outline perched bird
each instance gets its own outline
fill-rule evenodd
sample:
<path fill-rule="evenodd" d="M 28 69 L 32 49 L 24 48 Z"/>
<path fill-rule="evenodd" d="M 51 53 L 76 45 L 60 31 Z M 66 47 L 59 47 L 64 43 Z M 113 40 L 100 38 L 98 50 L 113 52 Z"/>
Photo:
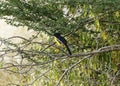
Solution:
<path fill-rule="evenodd" d="M 57 39 L 58 42 L 56 42 L 64 45 L 65 45 L 65 46 L 67 49 L 69 54 L 72 55 L 72 54 L 67 44 L 67 40 L 62 36 L 61 35 L 60 33 L 55 33 L 54 35 Z"/>

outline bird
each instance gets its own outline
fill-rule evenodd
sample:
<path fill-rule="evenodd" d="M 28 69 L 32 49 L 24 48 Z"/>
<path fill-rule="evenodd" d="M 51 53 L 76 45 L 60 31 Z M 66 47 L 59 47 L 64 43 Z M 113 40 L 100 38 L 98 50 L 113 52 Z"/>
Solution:
<path fill-rule="evenodd" d="M 61 33 L 54 33 L 54 35 L 57 39 L 58 42 L 56 42 L 64 45 L 66 46 L 64 47 L 66 47 L 69 54 L 70 55 L 72 55 L 70 48 L 68 46 L 67 41 L 62 35 L 61 37 Z"/>

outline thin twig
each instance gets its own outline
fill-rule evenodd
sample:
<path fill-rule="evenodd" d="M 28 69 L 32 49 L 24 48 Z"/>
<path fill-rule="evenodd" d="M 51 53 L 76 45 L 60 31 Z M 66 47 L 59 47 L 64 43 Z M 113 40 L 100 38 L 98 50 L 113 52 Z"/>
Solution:
<path fill-rule="evenodd" d="M 83 58 L 79 61 L 74 64 L 65 70 L 65 71 L 60 78 L 55 86 L 59 86 L 60 83 L 66 74 L 77 65 L 82 62 L 82 61 L 91 57 L 93 55 L 88 55 L 90 56 L 87 56 Z"/>

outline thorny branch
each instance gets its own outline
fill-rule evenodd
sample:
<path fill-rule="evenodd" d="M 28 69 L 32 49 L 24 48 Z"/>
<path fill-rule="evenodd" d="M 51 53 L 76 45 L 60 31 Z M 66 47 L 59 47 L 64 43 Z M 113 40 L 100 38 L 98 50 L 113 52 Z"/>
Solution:
<path fill-rule="evenodd" d="M 120 51 L 120 45 L 111 45 L 113 46 L 109 46 L 103 47 L 95 51 L 86 53 L 81 53 L 73 55 L 71 55 L 77 57 L 82 56 L 86 56 L 79 61 L 75 63 L 66 69 L 60 78 L 56 85 L 57 86 L 59 86 L 60 83 L 67 73 L 71 70 L 76 66 L 82 62 L 82 61 L 87 59 L 93 56 L 94 55 L 106 52 L 115 51 Z M 116 73 L 116 75 L 117 75 L 117 74 Z M 114 79 L 113 80 L 114 82 Z"/>
<path fill-rule="evenodd" d="M 0 58 L 2 58 L 2 62 L 4 60 L 4 56 L 11 54 L 12 56 L 13 57 L 19 55 L 23 58 L 20 59 L 26 59 L 31 60 L 32 63 L 24 64 L 21 62 L 21 64 L 19 64 L 9 63 L 9 65 L 1 67 L 0 69 L 4 69 L 11 72 L 21 74 L 28 73 L 32 68 L 32 67 L 36 66 L 49 68 L 49 64 L 57 60 L 67 59 L 83 57 L 82 59 L 80 58 L 80 61 L 77 62 L 72 65 L 66 69 L 60 78 L 56 85 L 57 86 L 59 86 L 60 83 L 68 72 L 70 71 L 84 60 L 85 60 L 98 54 L 107 52 L 116 51 L 120 51 L 120 45 L 114 45 L 102 47 L 100 49 L 89 52 L 83 53 L 85 52 L 80 52 L 72 55 L 68 55 L 58 47 L 54 45 L 56 44 L 54 42 L 50 43 L 46 43 L 34 41 L 34 39 L 36 38 L 35 36 L 32 40 L 31 38 L 30 40 L 23 37 L 18 36 L 15 36 L 11 37 L 7 39 L 1 39 L 0 42 L 1 40 L 0 45 L 1 48 L 3 44 L 7 46 L 8 47 L 6 47 L 2 49 L 0 49 Z M 52 47 L 57 48 L 63 52 L 63 54 L 53 53 L 52 53 L 48 51 L 47 50 Z M 17 39 L 15 38 L 21 39 L 25 42 L 24 43 L 16 44 L 13 43 L 9 40 L 15 39 Z M 44 46 L 45 47 L 39 50 L 31 49 L 30 45 L 34 45 L 36 44 L 40 46 Z M 39 78 L 49 72 L 47 71 L 46 71 L 37 78 L 30 84 L 32 84 Z M 37 62 L 37 61 L 33 59 L 37 57 L 35 56 L 37 56 L 39 60 L 40 59 L 46 58 L 48 60 L 43 60 L 39 62 Z M 17 69 L 21 68 L 22 69 L 17 72 L 10 69 L 13 68 L 17 68 Z M 114 79 L 113 80 L 114 82 Z"/>

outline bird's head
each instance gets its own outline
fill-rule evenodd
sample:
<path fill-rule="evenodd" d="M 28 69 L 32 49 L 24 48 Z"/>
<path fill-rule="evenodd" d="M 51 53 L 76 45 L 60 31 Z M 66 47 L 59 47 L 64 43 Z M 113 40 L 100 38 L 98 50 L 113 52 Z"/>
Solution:
<path fill-rule="evenodd" d="M 61 35 L 61 33 L 54 33 L 54 37 L 55 35 L 56 37 Z"/>

